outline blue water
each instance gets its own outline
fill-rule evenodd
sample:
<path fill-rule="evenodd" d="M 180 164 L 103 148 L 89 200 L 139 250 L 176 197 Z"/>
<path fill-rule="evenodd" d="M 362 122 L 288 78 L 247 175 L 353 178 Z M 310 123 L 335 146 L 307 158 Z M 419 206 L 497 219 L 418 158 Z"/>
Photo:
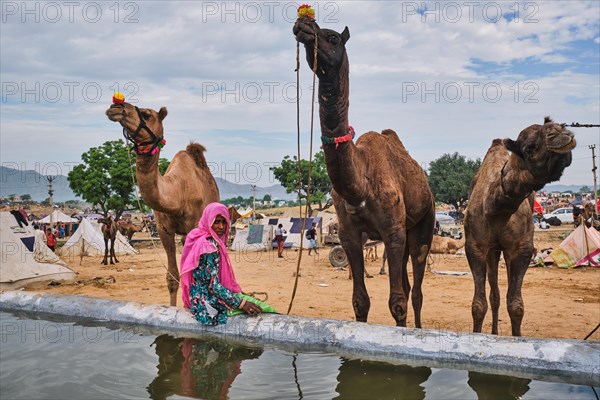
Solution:
<path fill-rule="evenodd" d="M 343 358 L 333 354 L 321 352 L 291 352 L 272 347 L 252 347 L 222 340 L 177 338 L 168 335 L 148 336 L 125 330 L 115 330 L 99 326 L 89 326 L 19 318 L 9 313 L 0 313 L 0 399 L 171 399 L 192 398 L 215 399 L 495 399 L 598 399 L 599 388 L 447 369 L 408 366 Z"/>

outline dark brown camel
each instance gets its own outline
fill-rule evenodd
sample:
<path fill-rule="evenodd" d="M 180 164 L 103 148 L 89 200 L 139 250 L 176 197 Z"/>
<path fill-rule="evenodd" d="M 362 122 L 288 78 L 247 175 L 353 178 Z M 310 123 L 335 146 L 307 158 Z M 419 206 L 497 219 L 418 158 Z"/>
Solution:
<path fill-rule="evenodd" d="M 500 301 L 498 282 L 498 261 L 503 252 L 508 278 L 507 307 L 511 321 L 512 335 L 520 337 L 524 308 L 521 292 L 523 280 L 533 253 L 533 242 L 534 226 L 532 217 L 534 193 L 548 183 L 559 180 L 565 168 L 571 164 L 571 151 L 576 145 L 573 133 L 546 117 L 543 125 L 533 125 L 521 131 L 516 141 L 509 139 L 495 139 L 488 151 L 479 170 L 473 179 L 464 223 L 466 240 L 465 249 L 475 285 L 475 289 L 472 304 L 473 332 L 481 332 L 488 305 L 486 299 L 486 275 L 490 286 L 490 300 L 492 312 L 492 334 L 498 334 L 498 312 Z"/>
<path fill-rule="evenodd" d="M 168 269 L 166 276 L 171 306 L 176 306 L 179 283 L 179 270 L 177 266 L 175 234 L 183 235 L 183 240 L 189 231 L 198 226 L 198 222 L 206 205 L 219 200 L 219 190 L 207 164 L 204 154 L 206 149 L 198 143 L 191 143 L 185 149 L 175 154 L 164 176 L 160 174 L 158 167 L 160 156 L 160 145 L 164 134 L 163 121 L 168 113 L 166 107 L 162 107 L 158 112 L 148 108 L 141 109 L 126 102 L 122 104 L 114 104 L 105 112 L 109 119 L 120 124 L 126 137 L 133 142 L 136 150 L 136 177 L 142 198 L 154 211 L 158 235 L 167 255 Z"/>
<path fill-rule="evenodd" d="M 315 33 L 318 41 L 317 75 L 319 79 L 319 108 L 322 139 L 328 174 L 333 186 L 332 196 L 339 221 L 339 237 L 352 269 L 353 281 L 352 303 L 357 321 L 367 322 L 371 302 L 365 285 L 362 234 L 366 233 L 369 239 L 383 241 L 389 261 L 389 280 L 390 284 L 389 309 L 398 326 L 406 326 L 408 298 L 411 290 L 406 264 L 410 255 L 413 267 L 413 289 L 411 298 L 417 327 L 421 327 L 420 315 L 423 297 L 421 287 L 432 237 L 435 217 L 433 198 L 423 170 L 409 154 L 394 131 L 387 129 L 379 133 L 371 131 L 363 134 L 354 145 L 348 123 L 349 93 L 349 65 L 345 45 L 350 35 L 347 27 L 341 34 L 329 29 L 322 29 L 313 21 L 305 17 L 296 22 L 293 29 L 296 39 L 304 45 L 309 66 L 313 68 L 314 58 Z"/>
<path fill-rule="evenodd" d="M 98 219 L 98 223 L 102 223 L 101 230 L 103 235 L 105 247 L 105 253 L 103 261 L 101 263 L 107 266 L 107 259 L 110 252 L 110 264 L 112 265 L 119 262 L 116 256 L 114 248 L 116 238 L 117 230 L 117 223 L 113 220 L 111 216 L 106 217 Z M 110 251 L 109 248 L 109 241 L 110 243 Z M 114 264 L 113 261 L 113 256 L 114 258 Z"/>

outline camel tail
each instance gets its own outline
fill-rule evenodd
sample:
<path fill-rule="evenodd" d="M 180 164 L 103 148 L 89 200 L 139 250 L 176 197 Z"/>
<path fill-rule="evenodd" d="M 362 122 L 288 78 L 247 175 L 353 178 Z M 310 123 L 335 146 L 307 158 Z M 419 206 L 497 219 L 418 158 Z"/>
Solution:
<path fill-rule="evenodd" d="M 203 168 L 208 168 L 204 154 L 206 149 L 203 145 L 196 143 L 191 143 L 187 146 L 186 151 L 194 160 L 198 167 Z"/>

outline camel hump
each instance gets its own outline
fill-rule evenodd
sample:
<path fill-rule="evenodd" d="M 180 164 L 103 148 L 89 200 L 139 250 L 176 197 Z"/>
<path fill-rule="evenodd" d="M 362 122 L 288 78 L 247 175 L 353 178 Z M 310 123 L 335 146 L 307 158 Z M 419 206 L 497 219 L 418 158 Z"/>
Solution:
<path fill-rule="evenodd" d="M 191 143 L 187 146 L 186 151 L 193 159 L 197 165 L 201 168 L 208 168 L 204 154 L 206 149 L 203 145 L 196 143 Z"/>
<path fill-rule="evenodd" d="M 496 138 L 497 139 L 493 139 L 491 147 L 496 146 L 502 145 L 503 147 L 503 143 L 502 139 Z"/>
<path fill-rule="evenodd" d="M 381 134 L 384 135 L 388 136 L 392 136 L 399 139 L 397 134 L 394 130 L 390 129 L 386 129 L 382 130 Z"/>

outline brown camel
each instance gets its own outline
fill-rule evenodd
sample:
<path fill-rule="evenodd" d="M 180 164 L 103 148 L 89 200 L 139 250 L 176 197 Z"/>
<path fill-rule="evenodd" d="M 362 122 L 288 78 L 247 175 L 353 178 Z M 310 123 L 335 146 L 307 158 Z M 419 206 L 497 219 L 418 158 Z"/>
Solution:
<path fill-rule="evenodd" d="M 134 234 L 142 231 L 143 227 L 139 227 L 133 224 L 129 223 L 124 223 L 126 224 L 120 224 L 118 228 L 120 233 L 125 236 L 126 236 L 128 241 L 132 241 L 131 240 Z"/>
<path fill-rule="evenodd" d="M 468 206 L 464 223 L 466 240 L 465 249 L 474 280 L 475 288 L 472 304 L 473 332 L 481 332 L 488 305 L 486 299 L 486 274 L 490 287 L 490 300 L 492 312 L 492 334 L 498 334 L 498 312 L 500 301 L 498 282 L 498 263 L 502 251 L 508 277 L 507 308 L 511 320 L 512 336 L 520 336 L 524 309 L 521 291 L 523 280 L 532 256 L 534 227 L 532 216 L 535 191 L 539 190 L 548 183 L 559 180 L 565 168 L 571 164 L 571 151 L 576 145 L 573 133 L 546 117 L 543 125 L 532 125 L 520 132 L 517 140 L 505 139 L 495 139 L 488 151 L 479 170 L 474 177 L 471 186 Z"/>
<path fill-rule="evenodd" d="M 172 307 L 176 305 L 179 282 L 179 274 L 177 265 L 175 235 L 177 234 L 185 236 L 190 230 L 198 226 L 198 222 L 206 205 L 219 200 L 219 190 L 206 162 L 204 155 L 205 148 L 200 144 L 192 143 L 187 146 L 186 151 L 177 151 L 163 177 L 159 172 L 158 165 L 160 155 L 159 144 L 163 139 L 163 121 L 167 114 L 167 110 L 164 106 L 157 112 L 151 109 L 141 109 L 126 102 L 122 104 L 113 104 L 106 112 L 109 119 L 122 125 L 125 136 L 134 143 L 133 147 L 136 152 L 136 176 L 141 195 L 145 202 L 154 210 L 157 230 L 168 259 L 168 270 L 166 278 Z"/>
<path fill-rule="evenodd" d="M 456 254 L 458 250 L 464 246 L 465 242 L 465 238 L 458 240 L 448 237 L 443 237 L 438 235 L 434 235 L 431 247 L 431 254 Z"/>
<path fill-rule="evenodd" d="M 102 223 L 101 230 L 103 236 L 105 247 L 105 253 L 103 261 L 101 263 L 107 266 L 107 260 L 109 252 L 110 254 L 110 264 L 112 265 L 119 262 L 116 256 L 114 248 L 116 238 L 117 230 L 117 222 L 113 220 L 111 216 L 106 217 L 98 219 L 98 223 Z M 110 251 L 109 248 L 109 241 L 110 243 Z M 113 256 L 114 258 L 114 264 L 113 261 Z"/>
<path fill-rule="evenodd" d="M 328 174 L 333 186 L 332 196 L 339 221 L 339 240 L 348 257 L 354 279 L 352 303 L 357 321 L 367 322 L 370 305 L 370 301 L 365 284 L 362 234 L 366 233 L 369 239 L 383 241 L 388 259 L 390 288 L 389 309 L 398 326 L 406 326 L 408 297 L 411 289 L 406 264 L 410 255 L 413 267 L 413 279 L 412 304 L 415 315 L 415 326 L 421 327 L 420 315 L 423 297 L 421 287 L 432 237 L 435 217 L 434 210 L 434 201 L 423 170 L 409 154 L 394 131 L 387 129 L 380 134 L 372 131 L 363 134 L 354 145 L 348 123 L 349 91 L 349 65 L 345 45 L 349 37 L 348 27 L 341 34 L 332 30 L 320 28 L 314 21 L 304 17 L 296 22 L 293 29 L 296 39 L 304 45 L 309 66 L 313 68 L 315 39 L 316 33 L 318 44 L 317 75 L 319 79 L 319 112 L 323 146 Z"/>

